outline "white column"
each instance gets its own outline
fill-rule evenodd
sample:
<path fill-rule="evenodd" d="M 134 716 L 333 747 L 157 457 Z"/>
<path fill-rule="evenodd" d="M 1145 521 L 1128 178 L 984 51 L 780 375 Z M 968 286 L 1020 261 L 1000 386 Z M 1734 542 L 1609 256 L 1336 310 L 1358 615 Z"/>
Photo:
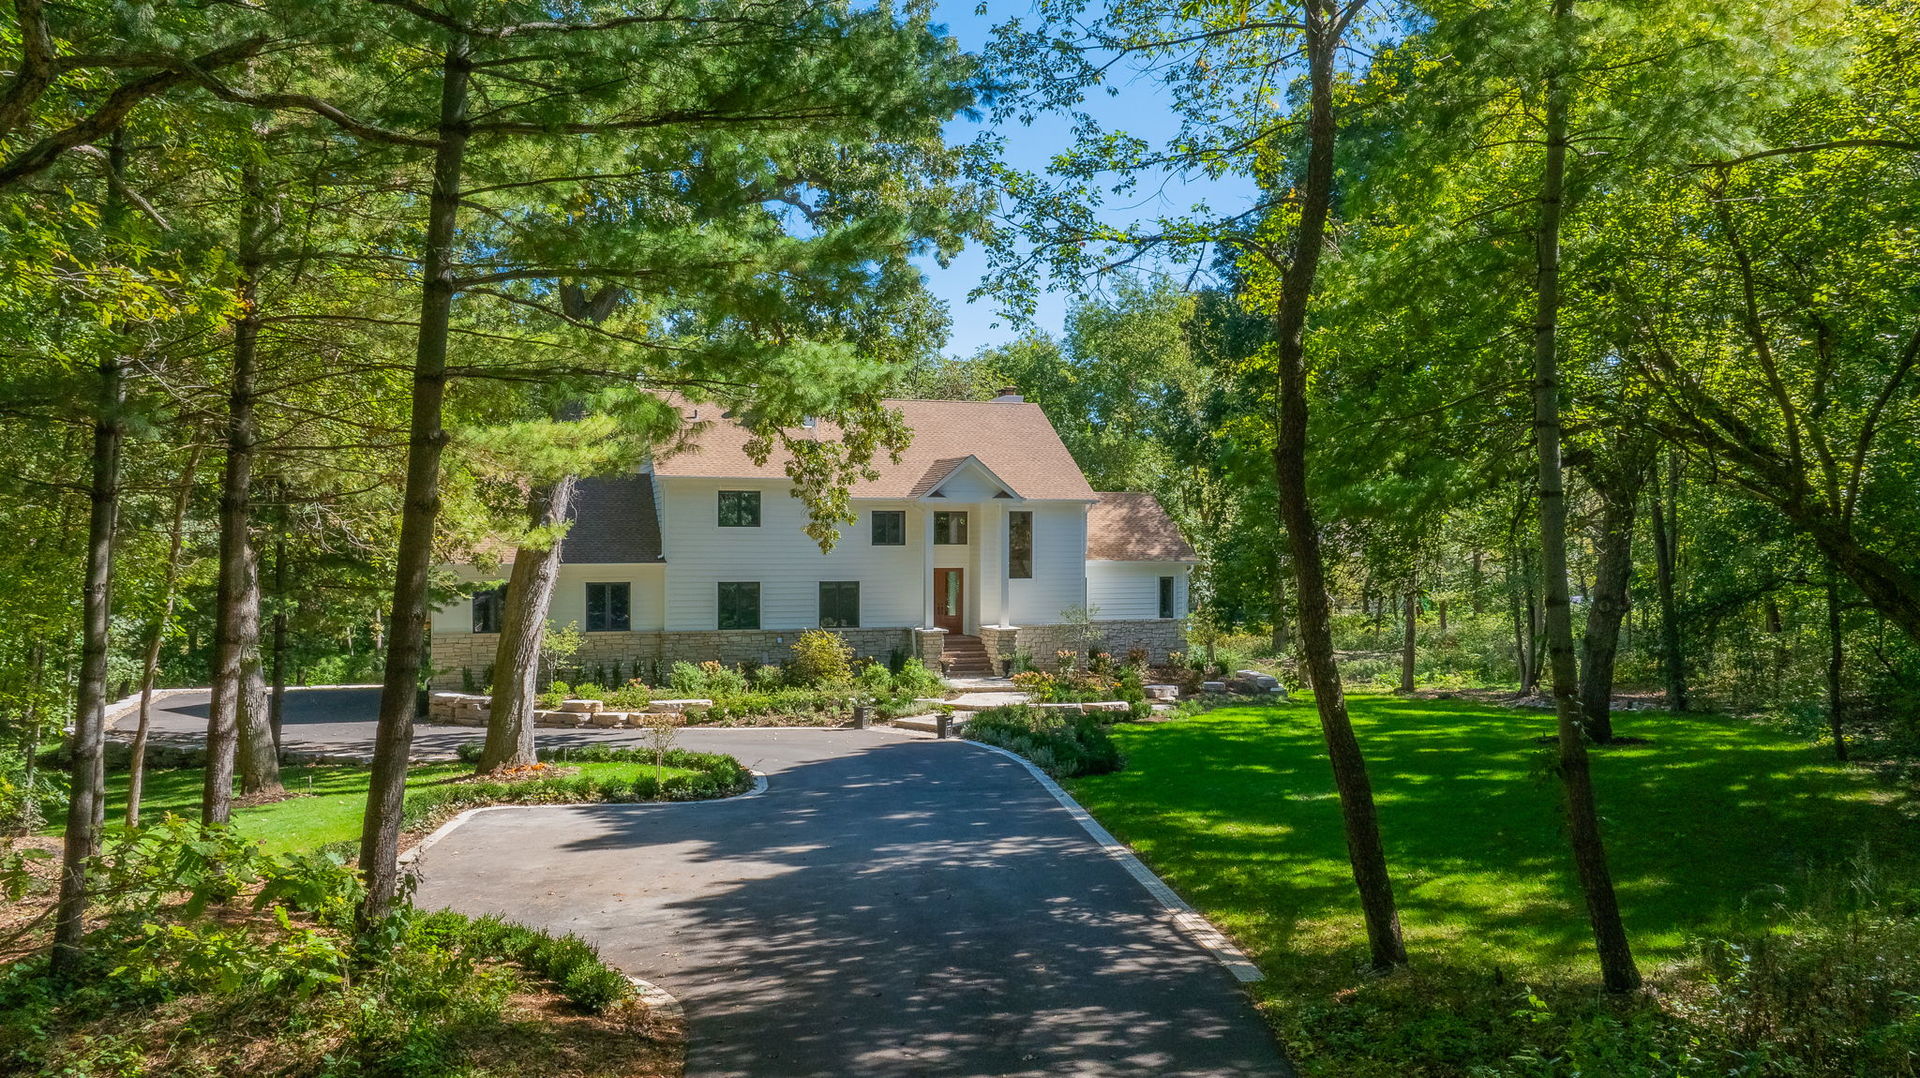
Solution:
<path fill-rule="evenodd" d="M 923 628 L 934 628 L 935 595 L 933 589 L 934 550 L 933 543 L 933 517 L 931 507 L 921 506 L 921 520 L 923 535 Z"/>

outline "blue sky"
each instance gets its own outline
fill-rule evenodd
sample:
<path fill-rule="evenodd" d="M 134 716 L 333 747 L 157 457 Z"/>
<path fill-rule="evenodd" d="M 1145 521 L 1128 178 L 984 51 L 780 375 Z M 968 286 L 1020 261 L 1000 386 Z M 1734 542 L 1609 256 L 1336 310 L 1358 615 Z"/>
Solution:
<path fill-rule="evenodd" d="M 988 265 L 983 252 L 971 247 L 944 269 L 928 257 L 922 264 L 933 292 L 948 303 L 953 324 L 946 354 L 968 356 L 982 346 L 1006 342 L 1021 332 L 1001 315 L 990 298 L 969 303 L 966 294 L 978 284 Z M 1217 209 L 1243 206 L 1252 194 L 1251 184 L 1167 176 L 1154 183 L 1142 183 L 1128 198 L 1109 201 L 1108 220 L 1122 222 L 1183 209 L 1205 199 Z M 1177 122 L 1157 83 L 1144 77 L 1130 80 L 1123 75 L 1114 81 L 1120 93 L 1090 101 L 1089 110 L 1106 125 L 1158 143 L 1176 129 Z M 1016 16 L 1032 22 L 1027 0 L 987 0 L 985 14 L 977 14 L 978 0 L 940 0 L 938 13 L 960 45 L 969 52 L 979 52 L 989 40 L 992 27 Z M 1008 162 L 1018 168 L 1042 170 L 1051 156 L 1067 146 L 1071 134 L 1066 119 L 1052 116 L 1026 128 L 1015 124 L 1003 128 Z M 1057 291 L 1043 295 L 1033 324 L 1048 333 L 1059 334 L 1070 295 Z M 973 141 L 987 125 L 958 119 L 949 126 L 949 138 L 956 143 Z"/>

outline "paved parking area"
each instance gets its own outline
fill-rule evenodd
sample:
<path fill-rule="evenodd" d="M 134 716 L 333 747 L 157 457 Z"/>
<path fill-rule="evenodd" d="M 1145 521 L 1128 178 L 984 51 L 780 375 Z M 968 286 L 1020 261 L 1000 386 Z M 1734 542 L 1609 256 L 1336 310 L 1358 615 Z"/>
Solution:
<path fill-rule="evenodd" d="M 512 919 L 589 938 L 616 966 L 663 986 L 683 1002 L 689 1018 L 689 1074 L 700 1076 L 1279 1075 L 1290 1074 L 1267 1028 L 1235 981 L 1019 764 L 981 747 L 889 731 L 696 729 L 682 733 L 684 747 L 731 753 L 769 778 L 766 793 L 722 801 L 680 804 L 510 808 L 478 812 L 421 855 L 418 902 Z M 286 740 L 339 751 L 370 745 L 374 689 L 290 694 Z M 155 728 L 184 729 L 204 718 L 204 696 L 170 699 Z M 415 744 L 448 751 L 478 731 L 421 726 Z M 542 741 L 638 739 L 640 733 L 542 731 Z"/>

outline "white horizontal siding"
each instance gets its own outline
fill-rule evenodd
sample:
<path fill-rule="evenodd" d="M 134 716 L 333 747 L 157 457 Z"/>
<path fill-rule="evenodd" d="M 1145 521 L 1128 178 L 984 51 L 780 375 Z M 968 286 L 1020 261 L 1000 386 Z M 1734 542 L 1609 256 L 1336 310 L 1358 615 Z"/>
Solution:
<path fill-rule="evenodd" d="M 922 616 L 923 522 L 910 503 L 857 502 L 858 523 L 844 528 L 834 549 L 825 555 L 805 532 L 805 504 L 790 495 L 790 484 L 686 477 L 659 477 L 663 548 L 668 567 L 664 594 L 667 631 L 712 631 L 718 623 L 718 583 L 745 580 L 761 584 L 761 628 L 771 630 L 802 629 L 818 625 L 818 584 L 822 581 L 859 581 L 862 628 L 919 626 Z M 762 524 L 757 528 L 720 528 L 716 517 L 719 490 L 760 490 Z M 870 514 L 876 509 L 907 509 L 905 546 L 873 546 Z"/>
<path fill-rule="evenodd" d="M 1180 562 L 1151 562 L 1089 561 L 1086 565 L 1089 599 L 1101 619 L 1150 619 L 1159 617 L 1159 578 L 1174 577 L 1174 617 L 1184 617 L 1188 611 L 1188 564 Z"/>
<path fill-rule="evenodd" d="M 1085 562 L 1087 505 L 1081 503 L 1014 503 L 1005 507 L 1010 511 L 1033 511 L 1033 578 L 1009 580 L 1010 625 L 1059 625 L 1062 610 L 1083 605 L 1087 602 Z"/>
<path fill-rule="evenodd" d="M 628 583 L 630 587 L 630 626 L 632 631 L 657 631 L 663 627 L 665 605 L 665 566 L 657 564 L 619 564 L 605 565 L 576 563 L 561 565 L 547 618 L 559 627 L 575 624 L 584 631 L 586 627 L 586 587 L 588 583 Z M 463 597 L 434 610 L 430 623 L 433 629 L 442 632 L 471 632 L 471 598 Z M 504 584 L 510 572 L 510 563 L 488 577 L 469 566 L 455 566 L 452 570 L 460 580 L 471 582 L 485 579 Z"/>

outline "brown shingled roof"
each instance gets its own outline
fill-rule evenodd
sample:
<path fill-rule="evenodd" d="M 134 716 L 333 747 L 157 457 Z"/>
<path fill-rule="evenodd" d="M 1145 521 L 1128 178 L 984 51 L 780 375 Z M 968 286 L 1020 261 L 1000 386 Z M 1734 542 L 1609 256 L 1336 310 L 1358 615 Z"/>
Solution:
<path fill-rule="evenodd" d="M 922 482 L 934 474 L 943 479 L 966 457 L 973 456 L 1011 488 L 1010 493 L 1025 499 L 1092 501 L 1097 497 L 1038 405 L 1020 402 L 889 400 L 886 405 L 901 413 L 914 438 L 897 464 L 883 456 L 873 462 L 879 478 L 854 484 L 850 494 L 860 498 L 916 498 L 927 492 Z M 699 425 L 686 439 L 687 447 L 655 461 L 654 471 L 662 477 L 751 478 L 786 479 L 784 454 L 777 453 L 763 465 L 756 465 L 745 452 L 747 430 L 721 417 L 722 408 L 709 403 L 686 406 L 687 413 L 697 412 Z M 822 423 L 808 430 L 809 436 L 825 440 L 837 436 L 832 424 Z"/>
<path fill-rule="evenodd" d="M 1177 525 L 1151 493 L 1119 492 L 1099 492 L 1097 502 L 1088 510 L 1086 558 L 1090 561 L 1178 561 L 1195 559 L 1195 552 L 1182 535 Z"/>
<path fill-rule="evenodd" d="M 663 559 L 658 517 L 650 478 L 642 475 L 579 479 L 569 510 L 570 527 L 561 544 L 561 562 L 567 564 L 605 564 L 660 563 Z M 513 544 L 499 539 L 488 539 L 476 544 L 476 551 L 510 566 L 517 552 Z"/>

